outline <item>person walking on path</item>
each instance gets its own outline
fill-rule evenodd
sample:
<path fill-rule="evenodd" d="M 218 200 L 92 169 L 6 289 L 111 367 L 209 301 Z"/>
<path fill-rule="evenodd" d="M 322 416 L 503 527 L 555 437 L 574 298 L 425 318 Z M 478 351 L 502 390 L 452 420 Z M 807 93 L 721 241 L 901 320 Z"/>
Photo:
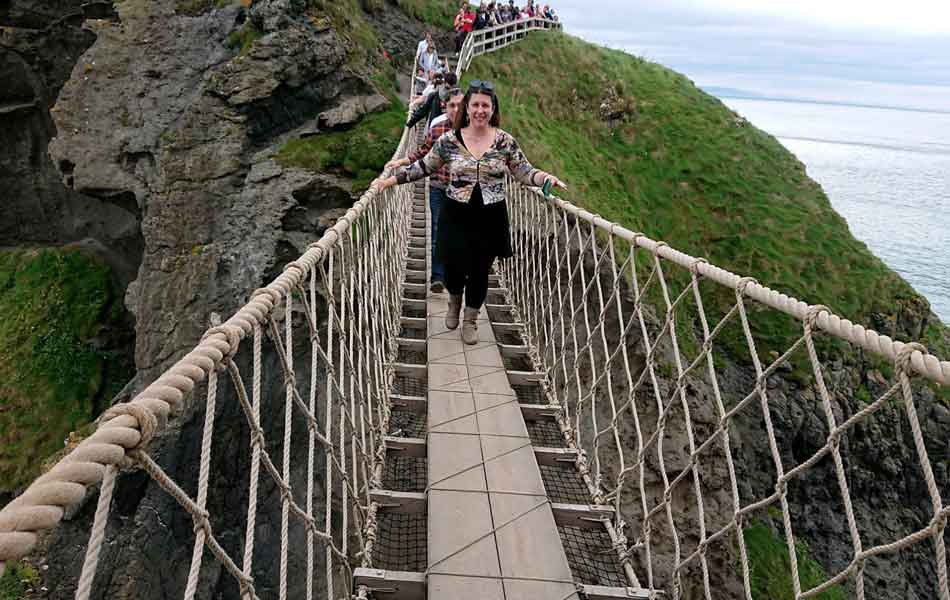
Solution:
<path fill-rule="evenodd" d="M 419 57 L 418 65 L 424 70 L 427 77 L 431 81 L 435 76 L 441 72 L 441 68 L 435 46 L 433 45 L 427 45 L 425 52 Z"/>
<path fill-rule="evenodd" d="M 429 187 L 429 200 L 431 216 L 431 248 L 432 260 L 430 284 L 431 291 L 435 293 L 443 293 L 445 289 L 445 272 L 443 266 L 438 260 L 439 255 L 437 251 L 438 227 L 440 216 L 445 202 L 446 192 L 449 182 L 449 173 L 447 165 L 443 166 L 431 175 Z M 393 160 L 386 164 L 386 168 L 398 168 L 407 166 L 425 157 L 438 140 L 446 133 L 451 131 L 459 108 L 462 102 L 463 93 L 458 87 L 448 90 L 444 104 L 444 118 L 438 124 L 434 124 L 428 133 L 425 143 L 416 151 L 405 158 Z"/>
<path fill-rule="evenodd" d="M 465 307 L 461 337 L 469 345 L 477 343 L 477 315 L 486 298 L 489 272 L 496 258 L 506 259 L 512 257 L 505 178 L 508 173 L 525 185 L 540 186 L 546 182 L 566 189 L 566 185 L 557 177 L 533 167 L 523 153 L 514 137 L 500 128 L 500 107 L 494 84 L 476 79 L 467 90 L 456 118 L 453 130 L 440 137 L 424 157 L 387 178 L 374 180 L 373 187 L 381 192 L 391 186 L 419 180 L 447 166 L 449 181 L 438 225 L 437 260 L 445 269 L 445 285 L 450 294 L 445 322 L 447 329 L 457 329 L 464 296 Z"/>
<path fill-rule="evenodd" d="M 433 38 L 431 31 L 426 31 L 424 39 L 419 42 L 417 48 L 415 59 L 417 62 L 421 57 L 427 50 L 429 46 L 434 46 Z"/>

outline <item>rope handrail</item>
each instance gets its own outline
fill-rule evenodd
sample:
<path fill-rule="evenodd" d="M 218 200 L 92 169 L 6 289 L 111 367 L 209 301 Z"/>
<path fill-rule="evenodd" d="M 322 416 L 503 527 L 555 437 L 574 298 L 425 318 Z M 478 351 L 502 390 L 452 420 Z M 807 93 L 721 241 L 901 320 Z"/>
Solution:
<path fill-rule="evenodd" d="M 699 597 L 712 600 L 731 579 L 713 566 L 739 560 L 744 599 L 753 600 L 753 585 L 744 529 L 760 511 L 779 509 L 795 600 L 815 597 L 837 585 L 850 584 L 859 600 L 878 596 L 875 590 L 866 591 L 865 565 L 874 557 L 902 552 L 924 560 L 931 546 L 934 597 L 950 600 L 945 534 L 949 517 L 945 473 L 939 477 L 929 455 L 920 410 L 939 402 L 927 388 L 950 381 L 950 363 L 938 359 L 920 344 L 898 342 L 839 317 L 824 306 L 806 304 L 575 206 L 508 179 L 508 198 L 514 258 L 501 264 L 501 280 L 516 320 L 523 322 L 523 339 L 549 405 L 553 407 L 566 446 L 577 452 L 576 466 L 595 504 L 612 506 L 614 517 L 607 529 L 630 586 L 647 589 L 653 599 L 664 590 L 674 598 Z M 926 489 L 926 509 L 907 525 L 911 532 L 888 539 L 862 531 L 845 463 L 845 439 L 894 400 L 899 399 L 905 419 L 893 427 L 907 427 L 913 441 L 905 469 L 916 468 Z M 852 548 L 851 561 L 832 575 L 805 581 L 800 567 L 789 488 L 807 473 L 824 468 L 835 482 Z M 804 354 L 824 424 L 824 443 L 790 467 L 779 440 L 782 434 L 773 416 L 775 395 L 795 393 L 793 388 L 775 393 L 774 373 Z M 853 412 L 837 408 L 839 398 L 813 338 L 821 331 L 893 363 L 894 382 L 877 386 L 877 395 Z M 802 323 L 802 336 L 767 365 L 762 363 L 751 323 L 759 310 L 776 310 Z M 773 464 L 775 486 L 758 489 L 737 461 L 730 436 L 739 422 L 753 430 L 742 434 L 747 458 L 752 438 L 760 439 L 762 458 Z M 748 386 L 736 388 L 736 373 L 727 376 L 732 389 L 724 387 L 724 365 L 738 358 L 724 353 L 716 344 L 730 327 L 736 330 L 751 363 Z M 704 302 L 700 283 L 706 280 L 734 293 L 734 305 L 715 320 Z M 688 282 L 671 279 L 670 268 L 686 273 Z M 926 383 L 912 387 L 911 376 L 920 375 Z M 886 412 L 881 419 L 890 424 L 895 415 Z"/>
<path fill-rule="evenodd" d="M 695 268 L 699 274 L 728 288 L 737 290 L 744 281 L 743 293 L 750 298 L 793 317 L 799 321 L 804 321 L 815 306 L 776 290 L 771 289 L 745 277 L 716 266 L 706 261 L 677 250 L 662 242 L 657 241 L 554 196 L 546 198 L 538 190 L 531 190 L 537 197 L 576 217 L 592 224 L 602 231 L 660 256 L 686 269 Z M 839 316 L 824 307 L 818 314 L 816 326 L 836 337 L 874 353 L 893 362 L 909 344 L 898 341 Z M 910 365 L 917 374 L 941 385 L 950 385 L 950 361 L 942 361 L 937 357 L 915 346 L 910 355 Z"/>

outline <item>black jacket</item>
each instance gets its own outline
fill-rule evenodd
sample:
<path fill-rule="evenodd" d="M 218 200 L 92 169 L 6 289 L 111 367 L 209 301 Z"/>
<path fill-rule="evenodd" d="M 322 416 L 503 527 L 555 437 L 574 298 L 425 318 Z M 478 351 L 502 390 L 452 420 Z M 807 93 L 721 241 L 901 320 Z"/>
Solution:
<path fill-rule="evenodd" d="M 438 91 L 434 91 L 429 95 L 424 103 L 420 107 L 415 110 L 407 123 L 407 128 L 412 128 L 424 118 L 428 119 L 426 120 L 427 129 L 432 121 L 443 114 L 442 104 Z"/>

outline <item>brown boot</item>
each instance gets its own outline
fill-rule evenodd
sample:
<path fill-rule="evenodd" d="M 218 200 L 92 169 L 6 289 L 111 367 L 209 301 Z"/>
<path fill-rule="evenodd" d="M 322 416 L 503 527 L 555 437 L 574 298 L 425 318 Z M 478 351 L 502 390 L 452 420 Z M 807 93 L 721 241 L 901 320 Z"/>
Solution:
<path fill-rule="evenodd" d="M 474 345 L 478 342 L 477 335 L 477 318 L 479 313 L 478 309 L 466 307 L 464 313 L 461 336 L 464 343 L 470 345 Z"/>
<path fill-rule="evenodd" d="M 445 326 L 450 330 L 455 330 L 459 325 L 459 314 L 461 309 L 463 296 L 459 295 L 449 294 L 448 306 L 445 318 Z"/>

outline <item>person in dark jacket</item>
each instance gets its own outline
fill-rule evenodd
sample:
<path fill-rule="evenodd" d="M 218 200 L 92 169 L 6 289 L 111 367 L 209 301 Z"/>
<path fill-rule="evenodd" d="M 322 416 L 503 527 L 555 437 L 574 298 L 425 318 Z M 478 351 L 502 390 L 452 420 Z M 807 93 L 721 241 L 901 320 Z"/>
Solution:
<path fill-rule="evenodd" d="M 406 127 L 411 128 L 424 119 L 426 119 L 426 125 L 428 129 L 432 121 L 443 114 L 442 104 L 445 99 L 439 95 L 444 94 L 447 90 L 455 87 L 457 83 L 457 79 L 455 73 L 446 73 L 444 76 L 444 82 L 440 88 L 430 94 L 418 109 L 415 110 L 407 122 Z"/>

